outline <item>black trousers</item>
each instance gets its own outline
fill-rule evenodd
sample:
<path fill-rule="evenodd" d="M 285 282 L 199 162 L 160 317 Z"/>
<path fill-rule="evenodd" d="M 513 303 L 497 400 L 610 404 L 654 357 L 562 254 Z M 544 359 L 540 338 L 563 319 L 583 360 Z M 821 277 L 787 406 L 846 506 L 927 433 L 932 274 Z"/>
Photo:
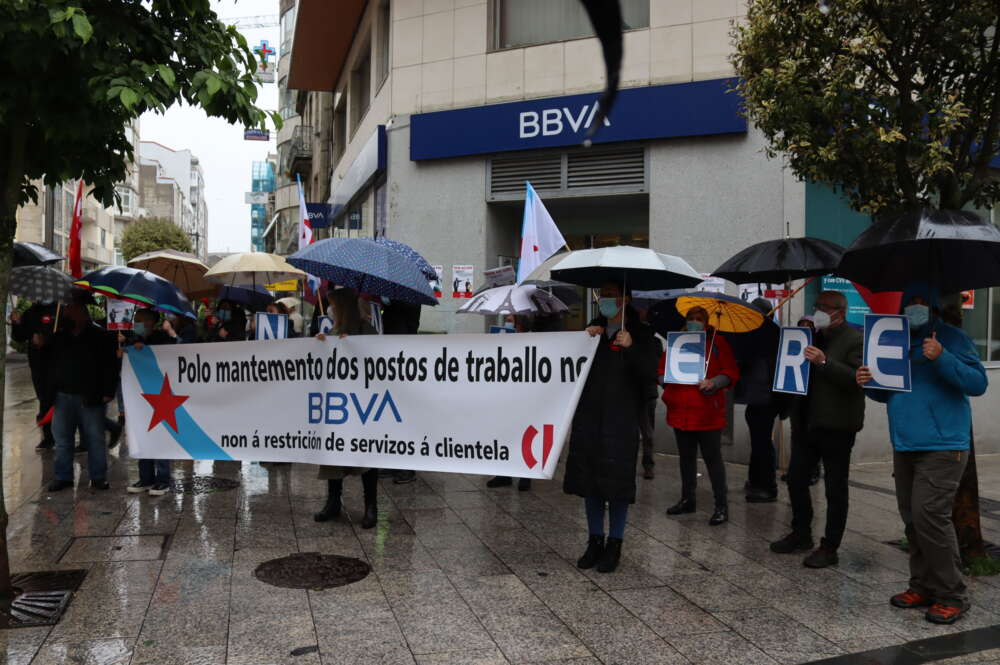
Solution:
<path fill-rule="evenodd" d="M 751 487 L 755 489 L 773 492 L 777 490 L 776 477 L 776 453 L 773 441 L 773 431 L 774 421 L 778 414 L 778 409 L 773 406 L 758 406 L 748 405 L 745 410 L 745 420 L 749 428 L 751 450 L 749 463 L 748 480 Z"/>
<path fill-rule="evenodd" d="M 823 545 L 832 549 L 839 548 L 846 526 L 849 504 L 849 468 L 851 454 L 857 433 L 822 429 L 811 429 L 793 443 L 789 471 L 788 486 L 793 512 L 792 528 L 794 533 L 802 537 L 811 537 L 813 514 L 809 482 L 818 462 L 822 461 L 825 471 L 825 485 L 827 504 L 826 524 Z"/>
<path fill-rule="evenodd" d="M 721 436 L 722 430 L 686 431 L 674 428 L 674 432 L 678 449 L 682 486 L 682 498 L 686 500 L 695 500 L 697 483 L 697 455 L 699 448 L 708 471 L 716 507 L 724 507 L 728 505 L 725 467 L 721 453 Z"/>
<path fill-rule="evenodd" d="M 36 418 L 36 422 L 42 419 L 54 405 L 55 396 L 54 391 L 50 389 L 48 378 L 49 371 L 47 365 L 39 363 L 30 366 L 30 370 L 33 386 L 39 405 L 39 410 Z M 51 422 L 43 426 L 43 439 L 46 441 L 53 441 L 52 429 Z"/>

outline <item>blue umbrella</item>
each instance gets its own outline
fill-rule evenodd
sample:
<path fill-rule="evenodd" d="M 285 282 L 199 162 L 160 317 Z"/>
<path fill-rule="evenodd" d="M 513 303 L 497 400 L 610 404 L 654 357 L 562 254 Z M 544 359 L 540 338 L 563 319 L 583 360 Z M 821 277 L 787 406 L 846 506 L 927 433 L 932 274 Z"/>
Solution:
<path fill-rule="evenodd" d="M 391 299 L 420 304 L 436 305 L 437 301 L 426 277 L 411 259 L 385 244 L 364 238 L 329 238 L 309 245 L 287 258 L 290 264 L 315 276 L 327 279 L 332 283 L 353 288 L 360 292 L 387 297 Z"/>
<path fill-rule="evenodd" d="M 403 243 L 383 237 L 378 237 L 375 242 L 385 245 L 391 249 L 406 257 L 412 261 L 429 281 L 436 281 L 438 276 L 436 271 L 423 256 L 411 247 Z"/>
<path fill-rule="evenodd" d="M 174 285 L 163 278 L 148 271 L 118 266 L 109 266 L 84 275 L 75 285 L 89 290 L 98 292 L 110 297 L 131 302 L 170 314 L 176 314 L 195 319 L 196 317 L 186 296 Z"/>
<path fill-rule="evenodd" d="M 254 309 L 263 309 L 273 301 L 273 296 L 261 285 L 249 286 L 234 286 L 226 285 L 221 288 L 218 295 L 219 300 L 230 300 L 234 302 L 247 305 Z"/>

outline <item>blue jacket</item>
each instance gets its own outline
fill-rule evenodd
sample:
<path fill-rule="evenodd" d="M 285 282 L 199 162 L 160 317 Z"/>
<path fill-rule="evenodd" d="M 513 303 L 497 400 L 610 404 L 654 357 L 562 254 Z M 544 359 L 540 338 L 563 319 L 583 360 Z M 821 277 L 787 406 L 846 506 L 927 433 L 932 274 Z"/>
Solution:
<path fill-rule="evenodd" d="M 866 390 L 869 397 L 887 404 L 891 440 L 896 451 L 965 450 L 969 448 L 972 429 L 971 407 L 969 397 L 983 395 L 988 385 L 986 374 L 972 341 L 961 329 L 934 320 L 911 333 L 909 358 L 911 366 L 912 391 L 908 393 L 879 390 Z M 934 362 L 925 359 L 922 351 L 923 341 L 934 332 L 945 350 Z"/>

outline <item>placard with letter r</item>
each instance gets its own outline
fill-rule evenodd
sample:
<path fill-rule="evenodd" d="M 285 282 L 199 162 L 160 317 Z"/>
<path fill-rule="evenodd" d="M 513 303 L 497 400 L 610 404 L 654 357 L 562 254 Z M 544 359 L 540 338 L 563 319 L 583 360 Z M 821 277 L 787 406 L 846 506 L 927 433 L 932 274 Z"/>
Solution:
<path fill-rule="evenodd" d="M 288 317 L 283 314 L 274 314 L 263 312 L 257 312 L 255 315 L 255 329 L 256 333 L 255 340 L 288 339 Z"/>
<path fill-rule="evenodd" d="M 872 380 L 865 384 L 865 388 L 906 392 L 911 392 L 911 370 L 909 357 L 910 339 L 909 321 L 906 316 L 867 314 L 864 323 L 864 343 L 863 364 L 869 368 L 872 375 Z"/>
<path fill-rule="evenodd" d="M 812 330 L 807 327 L 782 327 L 780 333 L 772 391 L 776 392 L 803 395 L 808 393 L 811 364 L 805 357 L 805 349 L 812 344 Z"/>
<path fill-rule="evenodd" d="M 688 385 L 696 385 L 705 379 L 706 334 L 702 332 L 668 332 L 667 337 L 667 346 L 664 370 L 664 383 Z"/>

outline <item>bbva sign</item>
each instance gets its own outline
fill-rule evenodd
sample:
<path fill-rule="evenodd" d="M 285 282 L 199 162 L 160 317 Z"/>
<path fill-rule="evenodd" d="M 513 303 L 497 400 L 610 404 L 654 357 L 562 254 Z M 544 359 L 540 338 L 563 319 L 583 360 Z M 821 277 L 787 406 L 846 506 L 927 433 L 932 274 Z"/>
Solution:
<path fill-rule="evenodd" d="M 575 134 L 590 128 L 593 123 L 599 104 L 595 102 L 591 104 L 584 104 L 575 114 L 566 107 L 544 109 L 540 112 L 534 111 L 524 111 L 519 114 L 519 139 L 533 138 L 539 136 L 553 136 L 561 134 L 568 128 Z M 611 126 L 610 119 L 604 118 L 604 126 Z"/>

